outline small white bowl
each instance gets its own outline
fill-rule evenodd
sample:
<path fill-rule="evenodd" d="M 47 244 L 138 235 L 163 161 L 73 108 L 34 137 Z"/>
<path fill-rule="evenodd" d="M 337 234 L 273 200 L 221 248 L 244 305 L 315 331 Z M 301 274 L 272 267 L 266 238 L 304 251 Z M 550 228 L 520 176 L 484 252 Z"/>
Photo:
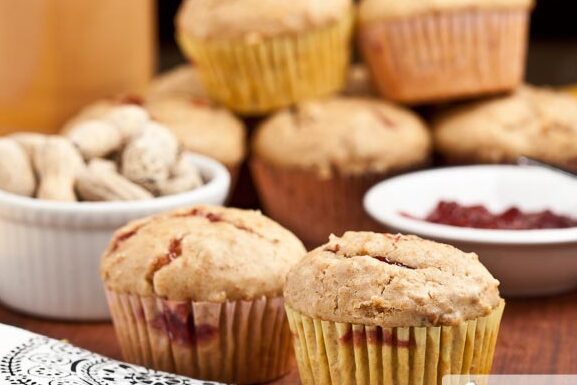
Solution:
<path fill-rule="evenodd" d="M 501 283 L 501 292 L 508 296 L 526 296 L 549 295 L 567 291 L 577 287 L 577 228 L 545 230 L 491 230 L 464 228 L 436 224 L 408 217 L 403 213 L 415 218 L 425 218 L 440 201 L 455 201 L 463 205 L 482 204 L 495 213 L 514 206 L 524 211 L 538 211 L 550 209 L 559 214 L 577 217 L 577 179 L 541 168 L 498 165 L 486 165 L 436 169 L 412 173 L 389 179 L 374 186 L 365 196 L 364 205 L 367 212 L 391 231 L 413 234 L 451 244 L 463 250 L 477 253 L 484 264 Z"/>
<path fill-rule="evenodd" d="M 100 257 L 115 230 L 132 220 L 172 209 L 201 203 L 222 205 L 226 199 L 230 186 L 230 176 L 226 168 L 216 161 L 201 155 L 190 154 L 189 159 L 200 171 L 207 183 L 199 188 L 186 193 L 149 200 L 126 202 L 94 202 L 64 203 L 44 201 L 15 195 L 0 191 L 0 301 L 17 310 L 42 317 L 71 320 L 104 320 L 110 317 L 99 273 Z"/>

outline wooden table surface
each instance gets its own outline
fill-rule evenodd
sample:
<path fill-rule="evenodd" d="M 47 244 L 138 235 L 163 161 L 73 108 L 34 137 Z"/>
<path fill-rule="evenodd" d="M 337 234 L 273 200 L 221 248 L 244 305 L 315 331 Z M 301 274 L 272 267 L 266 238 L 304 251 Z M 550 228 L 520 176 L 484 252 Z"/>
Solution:
<path fill-rule="evenodd" d="M 543 299 L 508 300 L 503 320 L 493 369 L 494 373 L 505 374 L 577 374 L 577 293 Z M 74 323 L 47 321 L 21 315 L 4 308 L 0 307 L 0 323 L 13 325 L 58 339 L 65 339 L 76 345 L 115 359 L 121 359 L 120 353 L 111 323 Z M 287 377 L 274 383 L 274 385 L 299 385 L 298 374 L 296 370 Z"/>

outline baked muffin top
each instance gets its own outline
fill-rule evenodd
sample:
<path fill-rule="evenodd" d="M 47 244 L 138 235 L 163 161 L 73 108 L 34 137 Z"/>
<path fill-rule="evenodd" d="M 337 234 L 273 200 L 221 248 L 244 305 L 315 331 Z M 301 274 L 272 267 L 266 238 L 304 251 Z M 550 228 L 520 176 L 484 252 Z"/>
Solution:
<path fill-rule="evenodd" d="M 200 205 L 132 222 L 116 232 L 102 258 L 101 276 L 107 287 L 113 291 L 144 296 L 158 296 L 171 300 L 184 300 L 216 302 L 281 296 L 287 272 L 306 252 L 301 242 L 291 233 L 259 212 L 212 206 Z"/>
<path fill-rule="evenodd" d="M 194 98 L 174 97 L 167 98 L 154 98 L 146 102 L 144 106 L 150 114 L 153 120 L 160 122 L 171 130 L 185 149 L 211 157 L 229 166 L 237 165 L 244 159 L 246 148 L 246 131 L 243 122 L 225 108 L 209 104 Z"/>
<path fill-rule="evenodd" d="M 466 105 L 443 113 L 436 119 L 434 135 L 438 151 L 450 160 L 469 162 L 487 162 L 492 163 L 513 162 L 521 155 L 533 157 L 564 166 L 577 167 L 577 100 L 571 95 L 546 89 L 525 86 L 512 95 Z"/>
<path fill-rule="evenodd" d="M 431 12 L 469 8 L 476 9 L 515 8 L 528 8 L 532 6 L 534 0 L 362 0 L 359 11 L 361 20 L 366 21 L 374 21 L 383 19 L 400 17 Z"/>
<path fill-rule="evenodd" d="M 186 0 L 179 11 L 177 18 L 177 26 L 179 30 L 197 38 L 253 38 L 275 36 L 304 31 L 314 28 L 321 27 L 339 20 L 352 9 L 352 0 L 294 0 L 290 1 L 268 0 Z"/>
<path fill-rule="evenodd" d="M 312 251 L 293 267 L 288 275 L 285 290 L 285 301 L 292 308 L 306 315 L 328 321 L 391 327 L 455 325 L 465 321 L 488 315 L 501 301 L 498 290 L 499 283 L 479 261 L 476 254 L 463 252 L 451 246 L 424 240 L 419 237 L 365 232 L 346 232 L 341 239 L 333 235 L 327 244 Z"/>
<path fill-rule="evenodd" d="M 421 119 L 412 111 L 375 99 L 350 98 L 339 97 L 318 101 L 304 103 L 294 108 L 281 111 L 269 119 L 258 128 L 253 144 L 255 155 L 260 159 L 275 165 L 316 171 L 321 177 L 330 177 L 335 171 L 347 175 L 356 175 L 368 172 L 389 172 L 422 164 L 427 160 L 430 150 L 430 135 Z"/>
<path fill-rule="evenodd" d="M 193 65 L 185 64 L 176 67 L 160 75 L 153 79 L 147 90 L 145 97 L 148 100 L 168 98 L 175 97 L 179 98 L 210 101 L 210 99 L 206 93 L 197 69 Z"/>

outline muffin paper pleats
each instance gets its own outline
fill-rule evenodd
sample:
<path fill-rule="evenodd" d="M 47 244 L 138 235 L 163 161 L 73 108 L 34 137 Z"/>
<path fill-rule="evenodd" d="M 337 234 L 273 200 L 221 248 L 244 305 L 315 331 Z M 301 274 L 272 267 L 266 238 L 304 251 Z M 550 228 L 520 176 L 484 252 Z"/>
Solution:
<path fill-rule="evenodd" d="M 440 385 L 445 374 L 488 374 L 491 369 L 500 321 L 505 305 L 503 301 L 490 315 L 453 326 L 427 327 L 408 327 L 386 328 L 325 321 L 308 317 L 290 308 L 286 307 L 293 338 L 298 365 L 303 385 Z"/>
<path fill-rule="evenodd" d="M 416 103 L 439 101 L 501 92 L 511 90 L 520 85 L 523 78 L 527 44 L 529 11 L 525 9 L 488 11 L 468 10 L 448 11 L 371 23 L 360 27 L 360 46 L 377 88 L 384 97 L 401 102 Z"/>
<path fill-rule="evenodd" d="M 197 39 L 183 33 L 179 34 L 178 39 L 183 50 L 198 67 L 205 87 L 212 98 L 237 112 L 245 114 L 262 114 L 291 104 L 304 99 L 328 95 L 342 88 L 348 71 L 353 18 L 352 13 L 340 21 L 326 27 L 299 34 L 289 34 L 277 37 L 248 39 Z"/>
<path fill-rule="evenodd" d="M 282 298 L 262 298 L 251 301 L 234 301 L 219 303 L 174 301 L 124 294 L 108 291 L 107 295 L 116 331 L 124 358 L 128 361 L 159 370 L 177 373 L 192 377 L 240 384 L 268 382 L 282 376 L 290 370 L 293 357 L 290 332 L 286 317 Z"/>

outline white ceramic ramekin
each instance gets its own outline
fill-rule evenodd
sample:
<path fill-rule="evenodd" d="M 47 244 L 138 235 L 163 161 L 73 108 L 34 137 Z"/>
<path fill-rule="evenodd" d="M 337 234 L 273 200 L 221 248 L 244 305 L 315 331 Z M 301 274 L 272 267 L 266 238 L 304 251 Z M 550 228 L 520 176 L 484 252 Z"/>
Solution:
<path fill-rule="evenodd" d="M 482 204 L 496 213 L 515 205 L 525 211 L 535 211 L 550 209 L 560 214 L 577 217 L 577 180 L 562 174 L 540 168 L 499 165 L 485 165 L 428 170 L 404 175 L 384 181 L 372 188 L 365 197 L 365 208 L 371 216 L 386 226 L 389 230 L 412 234 L 454 245 L 462 250 L 476 252 L 482 262 L 501 283 L 501 292 L 508 296 L 529 296 L 554 294 L 577 288 L 577 228 L 542 230 L 490 230 L 455 227 L 431 223 L 412 218 L 424 218 L 441 200 L 456 201 L 462 204 Z"/>
<path fill-rule="evenodd" d="M 102 320 L 110 318 L 103 287 L 99 275 L 100 256 L 115 230 L 134 219 L 180 207 L 202 203 L 219 205 L 224 203 L 230 189 L 230 176 L 225 167 L 210 158 L 191 154 L 188 159 L 198 167 L 207 182 L 204 186 L 190 192 L 146 201 L 122 202 L 101 202 L 63 203 L 43 201 L 14 195 L 0 191 L 0 301 L 12 308 L 33 315 L 50 318 L 72 320 Z"/>

